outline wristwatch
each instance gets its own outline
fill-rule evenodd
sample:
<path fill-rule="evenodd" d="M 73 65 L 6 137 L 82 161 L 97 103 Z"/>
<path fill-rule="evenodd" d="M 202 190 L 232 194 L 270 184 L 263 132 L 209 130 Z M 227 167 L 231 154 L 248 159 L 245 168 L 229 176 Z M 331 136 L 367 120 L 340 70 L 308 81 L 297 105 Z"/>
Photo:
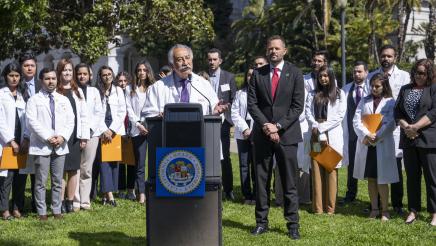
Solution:
<path fill-rule="evenodd" d="M 280 129 L 281 131 L 282 127 L 280 123 L 276 123 L 275 125 L 279 131 Z"/>

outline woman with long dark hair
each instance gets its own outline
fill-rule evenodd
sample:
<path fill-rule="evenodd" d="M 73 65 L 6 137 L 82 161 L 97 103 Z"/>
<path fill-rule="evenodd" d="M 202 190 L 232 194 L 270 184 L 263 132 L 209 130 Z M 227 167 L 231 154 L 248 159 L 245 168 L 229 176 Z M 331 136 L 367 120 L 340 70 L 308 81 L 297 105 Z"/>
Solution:
<path fill-rule="evenodd" d="M 408 205 L 409 213 L 406 219 L 405 224 L 411 224 L 416 220 L 421 209 L 421 177 L 424 173 L 427 193 L 427 210 L 432 216 L 430 224 L 436 227 L 436 124 L 436 84 L 432 84 L 433 74 L 433 62 L 429 59 L 421 59 L 414 64 L 411 70 L 411 83 L 403 86 L 400 91 L 395 106 L 395 118 L 401 129 L 400 142 L 400 146 L 403 150 L 404 163 L 407 177 L 407 187 Z"/>
<path fill-rule="evenodd" d="M 399 177 L 396 164 L 395 147 L 393 132 L 396 127 L 393 112 L 395 103 L 389 83 L 389 79 L 382 73 L 374 75 L 370 81 L 371 94 L 363 98 L 357 106 L 353 121 L 354 129 L 358 138 L 357 143 L 353 176 L 357 179 L 368 179 L 368 193 L 370 198 L 371 206 L 370 218 L 375 218 L 381 214 L 381 221 L 388 221 L 390 217 L 388 210 L 389 196 L 389 184 L 399 182 Z M 365 116 L 372 114 L 382 114 L 382 119 L 380 127 L 374 134 L 370 132 L 362 120 Z M 381 212 L 379 208 L 378 196 L 380 198 Z"/>
<path fill-rule="evenodd" d="M 346 99 L 343 91 L 336 87 L 335 76 L 333 70 L 326 66 L 322 66 L 317 75 L 317 85 L 315 90 L 309 93 L 306 100 L 305 110 L 306 118 L 309 124 L 311 144 L 313 151 L 319 151 L 319 148 L 314 146 L 325 146 L 327 143 L 341 155 L 343 151 L 343 136 L 342 121 L 345 115 L 346 109 Z M 315 160 L 312 160 L 312 201 L 314 213 L 321 214 L 325 211 L 329 214 L 334 214 L 335 210 L 337 190 L 337 169 L 341 167 L 342 162 L 339 162 L 333 171 L 329 172 Z"/>
<path fill-rule="evenodd" d="M 99 90 L 101 98 L 104 115 L 104 119 L 99 130 L 102 142 L 111 142 L 113 137 L 116 135 L 125 135 L 124 121 L 126 113 L 126 107 L 124 94 L 121 88 L 113 84 L 114 78 L 113 70 L 109 67 L 104 65 L 98 70 L 97 86 Z M 112 206 L 117 206 L 113 193 L 118 191 L 118 177 L 119 173 L 118 166 L 118 162 L 101 162 L 101 153 L 98 157 L 100 161 L 100 183 L 101 191 L 104 195 L 103 200 L 103 204 L 108 204 Z"/>
<path fill-rule="evenodd" d="M 94 87 L 90 85 L 91 72 L 90 65 L 83 63 L 81 63 L 75 66 L 75 79 L 79 88 L 82 90 L 84 98 L 86 102 L 86 107 L 88 114 L 88 119 L 90 139 L 88 141 L 86 145 L 82 150 L 80 160 L 81 158 L 79 173 L 79 179 L 74 198 L 73 205 L 75 211 L 81 209 L 87 210 L 91 209 L 90 195 L 91 191 L 93 166 L 99 141 L 99 136 L 98 129 L 100 125 L 99 115 L 100 117 L 102 114 L 102 106 L 99 91 Z"/>
<path fill-rule="evenodd" d="M 0 159 L 3 147 L 12 147 L 14 153 L 27 152 L 29 145 L 29 135 L 26 126 L 25 113 L 26 103 L 23 97 L 24 89 L 21 80 L 21 66 L 17 63 L 12 62 L 6 65 L 2 73 L 2 76 L 6 83 L 4 88 L 0 89 Z M 20 218 L 24 208 L 24 187 L 21 185 L 17 185 L 19 170 L 0 170 L 0 212 L 3 220 L 9 220 L 15 217 Z M 9 197 L 12 187 L 12 207 L 9 207 Z M 13 210 L 11 215 L 10 210 Z"/>
<path fill-rule="evenodd" d="M 145 162 L 147 146 L 147 137 L 148 131 L 141 123 L 141 112 L 145 105 L 146 97 L 146 93 L 148 89 L 155 81 L 152 68 L 148 60 L 143 60 L 136 65 L 135 70 L 135 76 L 130 86 L 127 87 L 126 92 L 126 102 L 128 115 L 131 126 L 130 134 L 132 137 L 136 163 L 135 168 L 135 183 L 138 190 L 138 196 L 139 203 L 144 204 L 145 200 Z"/>

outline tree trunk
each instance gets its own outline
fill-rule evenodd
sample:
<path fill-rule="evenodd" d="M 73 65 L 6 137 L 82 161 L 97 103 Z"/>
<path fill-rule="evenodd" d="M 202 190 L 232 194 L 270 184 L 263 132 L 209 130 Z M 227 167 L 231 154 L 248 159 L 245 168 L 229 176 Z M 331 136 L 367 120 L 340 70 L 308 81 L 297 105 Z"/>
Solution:
<path fill-rule="evenodd" d="M 408 21 L 409 23 L 410 11 L 409 14 L 405 13 L 409 11 L 405 10 L 409 7 L 405 6 L 409 4 L 406 3 L 405 5 L 404 0 L 400 0 L 398 4 L 398 21 L 399 23 L 397 39 L 398 37 L 398 58 L 397 56 L 398 61 L 401 61 L 403 57 L 404 49 L 404 40 L 406 37 L 407 27 Z"/>
<path fill-rule="evenodd" d="M 435 41 L 436 33 L 436 1 L 429 1 L 429 21 L 428 25 L 426 29 L 426 38 L 424 42 L 424 45 L 426 56 L 429 59 L 435 60 L 436 45 Z"/>

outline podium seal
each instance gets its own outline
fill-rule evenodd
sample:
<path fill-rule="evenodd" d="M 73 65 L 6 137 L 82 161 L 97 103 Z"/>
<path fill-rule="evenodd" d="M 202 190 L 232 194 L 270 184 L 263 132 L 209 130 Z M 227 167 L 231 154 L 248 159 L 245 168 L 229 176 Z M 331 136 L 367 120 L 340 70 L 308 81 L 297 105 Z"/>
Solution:
<path fill-rule="evenodd" d="M 198 196 L 202 193 L 195 193 L 201 185 L 204 187 L 204 172 L 203 163 L 196 153 L 191 150 L 181 149 L 176 149 L 163 154 L 158 164 L 157 173 L 158 180 L 157 181 L 166 192 L 161 193 L 162 196 L 169 196 L 173 195 L 178 196 Z"/>

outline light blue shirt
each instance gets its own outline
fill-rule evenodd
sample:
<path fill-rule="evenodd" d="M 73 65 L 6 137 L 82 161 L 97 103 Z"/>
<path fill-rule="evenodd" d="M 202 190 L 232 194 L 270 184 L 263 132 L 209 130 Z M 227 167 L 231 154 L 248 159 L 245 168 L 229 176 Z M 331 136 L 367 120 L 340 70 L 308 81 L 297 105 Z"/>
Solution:
<path fill-rule="evenodd" d="M 219 67 L 215 72 L 211 73 L 213 72 L 210 73 L 210 78 L 211 84 L 214 89 L 215 93 L 218 94 L 219 87 L 220 75 L 220 71 L 221 71 Z"/>
<path fill-rule="evenodd" d="M 27 84 L 28 88 L 29 95 L 31 96 L 35 95 L 35 81 L 33 76 L 32 80 L 24 82 Z"/>

